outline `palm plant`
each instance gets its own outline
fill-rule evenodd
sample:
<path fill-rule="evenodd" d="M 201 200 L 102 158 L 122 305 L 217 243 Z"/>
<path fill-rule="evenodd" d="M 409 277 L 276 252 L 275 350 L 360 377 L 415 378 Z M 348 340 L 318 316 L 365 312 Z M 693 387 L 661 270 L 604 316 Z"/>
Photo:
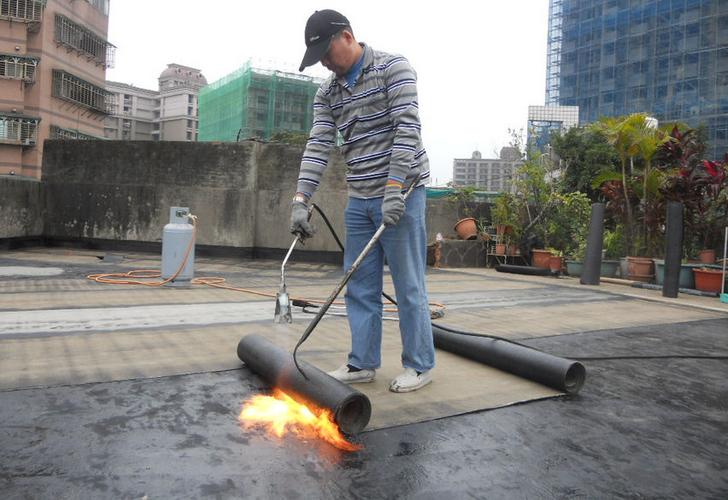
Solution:
<path fill-rule="evenodd" d="M 623 195 L 625 226 L 625 236 L 628 253 L 633 250 L 634 221 L 631 199 L 627 177 L 631 177 L 634 163 L 634 158 L 639 152 L 638 142 L 636 140 L 637 130 L 647 120 L 647 115 L 643 113 L 637 113 L 624 117 L 603 117 L 592 126 L 594 130 L 603 134 L 607 140 L 615 149 L 620 159 L 621 171 L 621 183 Z M 606 176 L 612 177 L 609 172 L 604 175 L 598 176 L 597 180 Z"/>

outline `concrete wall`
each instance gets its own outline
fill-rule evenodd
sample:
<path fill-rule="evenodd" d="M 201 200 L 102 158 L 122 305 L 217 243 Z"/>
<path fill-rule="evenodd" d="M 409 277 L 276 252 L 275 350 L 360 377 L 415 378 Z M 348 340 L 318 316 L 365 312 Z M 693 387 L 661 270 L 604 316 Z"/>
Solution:
<path fill-rule="evenodd" d="M 42 203 L 42 187 L 40 182 L 34 179 L 20 178 L 12 176 L 0 175 L 0 225 L 0 239 L 27 238 L 36 238 L 41 236 L 43 228 Z"/>
<path fill-rule="evenodd" d="M 236 143 L 153 142 L 149 141 L 56 141 L 45 141 L 42 183 L 5 176 L 0 177 L 0 198 L 5 216 L 0 223 L 0 239 L 41 236 L 52 242 L 68 242 L 108 240 L 111 248 L 129 243 L 161 243 L 163 227 L 168 223 L 170 206 L 186 206 L 199 218 L 197 244 L 236 251 L 242 249 L 261 255 L 273 255 L 289 247 L 292 240 L 289 230 L 290 202 L 294 194 L 302 147 L 248 141 Z M 344 238 L 344 211 L 347 200 L 344 163 L 339 153 L 335 151 L 314 200 L 326 213 L 340 237 Z M 447 200 L 429 200 L 427 223 L 430 243 L 438 232 L 447 237 L 455 234 L 453 227 L 458 218 L 458 207 Z M 319 216 L 314 214 L 314 223 L 320 231 L 316 237 L 306 242 L 304 251 L 338 254 L 339 249 Z"/>
<path fill-rule="evenodd" d="M 163 227 L 168 222 L 169 206 L 187 206 L 199 218 L 198 243 L 204 245 L 245 248 L 287 248 L 293 240 L 289 232 L 290 202 L 293 196 L 302 151 L 300 147 L 266 144 L 252 141 L 237 143 L 204 143 L 125 141 L 46 141 L 43 176 L 46 212 L 43 236 L 59 240 L 96 239 L 150 242 L 161 241 Z M 346 200 L 344 172 L 340 157 L 335 154 L 324 180 L 324 186 L 316 196 L 316 201 L 328 215 L 338 232 L 343 235 L 343 210 Z M 306 250 L 337 251 L 334 240 L 326 235 L 306 243 Z"/>

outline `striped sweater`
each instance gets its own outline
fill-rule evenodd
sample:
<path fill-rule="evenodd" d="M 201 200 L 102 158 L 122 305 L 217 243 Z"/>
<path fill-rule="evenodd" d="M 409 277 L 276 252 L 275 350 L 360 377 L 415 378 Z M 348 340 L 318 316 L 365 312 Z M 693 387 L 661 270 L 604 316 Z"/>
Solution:
<path fill-rule="evenodd" d="M 319 87 L 314 99 L 314 117 L 312 129 L 301 162 L 297 191 L 311 197 L 319 185 L 338 131 L 343 138 L 342 153 L 346 162 L 349 195 L 358 198 L 371 198 L 384 196 L 385 185 L 397 183 L 406 186 L 422 173 L 421 186 L 429 178 L 429 162 L 421 140 L 415 72 L 404 57 L 380 52 L 363 44 L 364 58 L 361 72 L 354 85 L 349 86 L 344 78 L 338 78 L 333 74 Z"/>

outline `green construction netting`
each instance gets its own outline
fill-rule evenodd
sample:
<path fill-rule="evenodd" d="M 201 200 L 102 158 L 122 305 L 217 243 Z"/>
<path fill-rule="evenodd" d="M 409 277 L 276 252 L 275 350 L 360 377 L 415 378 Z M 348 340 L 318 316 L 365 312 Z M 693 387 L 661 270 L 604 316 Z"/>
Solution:
<path fill-rule="evenodd" d="M 238 70 L 201 89 L 199 93 L 199 124 L 198 141 L 235 141 L 254 137 L 267 140 L 273 135 L 280 132 L 309 133 L 313 117 L 313 99 L 319 85 L 318 81 L 310 77 L 288 73 L 253 68 L 249 62 Z"/>
<path fill-rule="evenodd" d="M 457 189 L 445 187 L 427 187 L 426 192 L 426 197 L 430 199 L 436 199 L 447 198 L 451 195 L 456 192 Z M 473 197 L 474 201 L 486 202 L 490 202 L 499 196 L 500 192 L 484 191 L 473 191 Z"/>

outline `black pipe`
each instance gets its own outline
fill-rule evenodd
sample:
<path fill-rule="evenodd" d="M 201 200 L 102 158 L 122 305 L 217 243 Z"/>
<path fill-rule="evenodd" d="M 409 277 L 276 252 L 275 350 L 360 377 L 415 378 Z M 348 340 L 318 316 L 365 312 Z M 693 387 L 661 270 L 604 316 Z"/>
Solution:
<path fill-rule="evenodd" d="M 499 272 L 528 275 L 547 276 L 554 274 L 548 269 L 541 268 L 530 266 L 526 266 L 506 264 L 502 264 L 495 267 L 496 271 Z"/>
<path fill-rule="evenodd" d="M 365 428 L 371 416 L 371 404 L 366 395 L 337 380 L 310 364 L 302 361 L 298 362 L 305 370 L 308 380 L 297 369 L 291 354 L 258 335 L 250 334 L 240 340 L 237 350 L 238 357 L 249 368 L 269 384 L 280 389 L 301 403 L 312 403 L 320 408 L 330 410 L 336 423 L 344 434 L 356 434 Z"/>
<path fill-rule="evenodd" d="M 677 298 L 679 289 L 679 277 L 681 269 L 683 230 L 683 204 L 679 202 L 669 202 L 667 207 L 665 248 L 664 277 L 662 292 L 663 297 Z"/>
<path fill-rule="evenodd" d="M 444 330 L 433 323 L 432 327 L 435 347 L 531 380 L 570 394 L 577 394 L 583 385 L 586 375 L 585 367 L 580 362 L 554 356 L 522 345 L 512 343 L 507 341 L 484 337 L 466 336 Z"/>
<path fill-rule="evenodd" d="M 581 285 L 599 285 L 600 281 L 602 254 L 604 223 L 605 203 L 592 203 L 591 217 L 588 236 L 583 270 L 581 274 L 580 281 Z"/>

